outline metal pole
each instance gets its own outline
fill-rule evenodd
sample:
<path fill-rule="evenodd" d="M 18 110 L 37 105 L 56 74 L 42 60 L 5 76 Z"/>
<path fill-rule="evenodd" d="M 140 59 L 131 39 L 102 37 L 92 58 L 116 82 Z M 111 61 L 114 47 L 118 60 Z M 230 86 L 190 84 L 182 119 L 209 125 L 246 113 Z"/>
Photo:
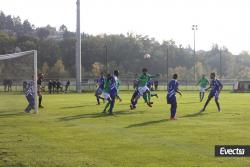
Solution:
<path fill-rule="evenodd" d="M 37 98 L 38 94 L 37 91 L 38 93 L 37 80 L 37 52 L 35 49 L 33 55 L 34 53 L 34 78 L 33 76 L 34 80 L 34 87 L 35 91 L 34 89 L 35 93 L 35 98 L 34 96 L 35 100 L 35 104 L 34 109 L 35 109 L 35 113 L 38 113 L 38 99 Z"/>
<path fill-rule="evenodd" d="M 168 85 L 169 75 L 169 48 L 167 44 L 167 51 L 166 58 L 167 64 L 166 62 L 167 68 L 166 70 L 167 74 L 167 83 Z"/>
<path fill-rule="evenodd" d="M 195 31 L 198 30 L 198 25 L 192 25 L 192 29 L 194 32 L 194 82 L 196 79 L 196 52 L 195 43 L 196 45 L 195 40 Z"/>
<path fill-rule="evenodd" d="M 194 29 L 194 82 L 196 79 L 196 57 L 195 44 L 195 27 Z"/>
<path fill-rule="evenodd" d="M 106 69 L 105 70 L 107 75 L 108 71 L 108 51 L 107 44 L 105 44 L 104 48 L 105 46 L 105 67 Z"/>
<path fill-rule="evenodd" d="M 221 48 L 220 51 L 220 80 L 222 77 L 222 57 Z"/>
<path fill-rule="evenodd" d="M 77 26 L 76 31 L 76 91 L 79 93 L 81 93 L 81 41 L 80 24 L 80 0 L 77 0 L 76 5 L 77 3 L 77 23 L 76 28 Z"/>

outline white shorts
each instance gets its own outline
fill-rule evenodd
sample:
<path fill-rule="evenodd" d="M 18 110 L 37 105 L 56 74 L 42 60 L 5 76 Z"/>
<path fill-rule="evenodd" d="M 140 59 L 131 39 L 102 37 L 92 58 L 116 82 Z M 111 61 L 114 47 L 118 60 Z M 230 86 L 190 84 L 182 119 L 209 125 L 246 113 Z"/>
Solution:
<path fill-rule="evenodd" d="M 105 92 L 103 92 L 103 95 L 106 100 L 108 100 L 110 98 L 110 94 Z"/>
<path fill-rule="evenodd" d="M 140 96 L 144 96 L 142 95 L 147 91 L 149 91 L 149 88 L 146 86 L 142 87 L 139 87 L 138 89 Z"/>
<path fill-rule="evenodd" d="M 206 88 L 200 87 L 200 92 L 205 93 L 206 89 L 205 91 Z"/>

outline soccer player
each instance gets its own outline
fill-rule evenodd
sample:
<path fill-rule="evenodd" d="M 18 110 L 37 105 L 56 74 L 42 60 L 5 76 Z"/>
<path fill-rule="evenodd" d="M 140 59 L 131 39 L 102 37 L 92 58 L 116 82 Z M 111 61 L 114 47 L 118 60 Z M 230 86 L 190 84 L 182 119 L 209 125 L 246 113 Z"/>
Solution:
<path fill-rule="evenodd" d="M 147 85 L 150 91 L 150 97 L 152 97 L 156 96 L 158 99 L 158 94 L 155 92 L 152 91 L 156 91 L 156 88 L 155 90 L 153 89 L 154 83 L 154 81 L 153 80 L 149 80 Z"/>
<path fill-rule="evenodd" d="M 153 77 L 147 74 L 148 70 L 145 68 L 142 69 L 142 73 L 141 75 L 138 79 L 138 89 L 137 87 L 138 92 L 135 91 L 134 94 L 135 96 L 135 93 L 140 93 L 136 95 L 131 101 L 130 109 L 134 109 L 137 102 L 140 97 L 144 95 L 145 96 L 145 100 L 148 106 L 151 107 L 152 107 L 152 103 L 150 101 L 150 91 L 148 87 L 147 86 L 149 80 Z"/>
<path fill-rule="evenodd" d="M 171 105 L 170 111 L 171 113 L 170 120 L 176 120 L 176 114 L 177 106 L 176 93 L 179 93 L 182 97 L 182 93 L 181 93 L 178 88 L 179 84 L 177 80 L 178 76 L 179 75 L 175 74 L 174 73 L 173 78 L 168 84 L 168 90 L 167 99 L 167 103 Z"/>
<path fill-rule="evenodd" d="M 42 96 L 43 98 L 42 93 L 42 83 L 44 79 L 44 74 L 43 73 L 39 73 L 38 76 L 37 85 L 38 89 L 37 87 L 38 91 L 39 101 L 39 108 L 44 108 L 44 106 L 42 106 Z"/>
<path fill-rule="evenodd" d="M 153 86 L 153 80 L 149 80 L 147 83 L 147 87 L 149 88 L 149 96 L 148 100 L 151 104 L 151 97 L 155 97 L 154 96 L 158 98 L 158 94 L 154 92 L 152 91 L 154 91 Z M 145 92 L 143 95 L 144 102 L 146 103 L 147 101 L 147 95 Z"/>
<path fill-rule="evenodd" d="M 26 81 L 26 83 L 27 83 L 24 91 L 25 93 L 26 98 L 29 104 L 28 105 L 25 110 L 26 113 L 30 113 L 31 109 L 34 108 L 35 102 L 35 98 L 34 85 L 34 81 Z"/>
<path fill-rule="evenodd" d="M 209 94 L 208 98 L 202 110 L 200 110 L 200 112 L 204 112 L 208 104 L 213 97 L 215 97 L 215 102 L 217 106 L 218 110 L 218 112 L 222 112 L 221 111 L 220 105 L 218 99 L 219 101 L 219 95 L 223 87 L 222 83 L 217 79 L 216 80 L 216 76 L 215 73 L 211 73 L 210 76 L 211 80 L 210 85 L 206 90 L 209 90 L 211 87 L 211 90 Z"/>
<path fill-rule="evenodd" d="M 120 80 L 118 79 L 119 71 L 116 72 L 117 76 L 114 74 L 114 78 L 116 82 L 116 86 L 117 92 L 116 97 L 119 101 L 120 103 L 122 101 L 121 96 L 120 98 L 119 94 Z"/>
<path fill-rule="evenodd" d="M 97 80 L 97 83 L 98 87 L 95 93 L 95 94 L 97 101 L 97 105 L 100 105 L 100 100 L 101 98 L 104 102 L 104 98 L 102 97 L 101 96 L 102 92 L 103 94 L 104 85 L 105 77 L 104 79 L 104 75 L 102 72 L 101 75 Z"/>
<path fill-rule="evenodd" d="M 202 77 L 197 84 L 198 85 L 200 86 L 200 102 L 202 102 L 204 98 L 205 92 L 207 85 L 209 85 L 209 81 L 205 76 L 203 73 Z"/>
<path fill-rule="evenodd" d="M 117 86 L 116 79 L 114 78 L 118 77 L 119 73 L 119 72 L 120 71 L 116 70 L 115 69 L 114 74 L 112 77 L 110 74 L 108 74 L 106 79 L 105 80 L 104 89 L 103 93 L 104 91 L 104 96 L 105 98 L 108 102 L 105 107 L 103 111 L 103 113 L 106 113 L 107 108 L 109 107 L 109 110 L 108 111 L 110 115 L 113 115 L 113 110 L 115 102 L 115 100 L 117 93 Z"/>

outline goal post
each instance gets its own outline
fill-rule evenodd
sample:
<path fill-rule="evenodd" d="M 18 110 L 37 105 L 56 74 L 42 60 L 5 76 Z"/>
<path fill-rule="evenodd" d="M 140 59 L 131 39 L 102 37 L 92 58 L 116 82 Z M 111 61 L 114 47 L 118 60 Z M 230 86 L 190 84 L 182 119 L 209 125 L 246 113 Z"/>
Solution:
<path fill-rule="evenodd" d="M 34 90 L 35 98 L 34 96 L 35 104 L 34 109 L 35 113 L 38 113 L 38 106 L 37 93 L 38 89 L 37 84 L 37 74 L 38 76 L 37 67 L 37 50 L 31 50 L 29 51 L 21 52 L 9 54 L 0 55 L 0 61 L 11 59 L 13 59 L 26 56 L 30 55 L 33 56 L 33 76 L 34 86 Z"/>

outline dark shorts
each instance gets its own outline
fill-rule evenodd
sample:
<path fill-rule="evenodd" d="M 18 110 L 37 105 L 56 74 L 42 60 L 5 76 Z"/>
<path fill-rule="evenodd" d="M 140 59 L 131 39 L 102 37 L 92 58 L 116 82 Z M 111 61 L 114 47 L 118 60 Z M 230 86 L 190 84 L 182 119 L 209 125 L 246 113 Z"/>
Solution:
<path fill-rule="evenodd" d="M 96 91 L 96 95 L 101 95 L 103 91 L 103 89 L 99 87 Z"/>
<path fill-rule="evenodd" d="M 219 97 L 219 92 L 217 91 L 211 91 L 209 94 L 208 98 L 213 98 L 214 97 L 218 99 Z"/>
<path fill-rule="evenodd" d="M 173 95 L 170 97 L 168 94 L 166 98 L 167 98 L 167 104 L 171 104 L 176 103 L 176 97 L 177 96 Z"/>

